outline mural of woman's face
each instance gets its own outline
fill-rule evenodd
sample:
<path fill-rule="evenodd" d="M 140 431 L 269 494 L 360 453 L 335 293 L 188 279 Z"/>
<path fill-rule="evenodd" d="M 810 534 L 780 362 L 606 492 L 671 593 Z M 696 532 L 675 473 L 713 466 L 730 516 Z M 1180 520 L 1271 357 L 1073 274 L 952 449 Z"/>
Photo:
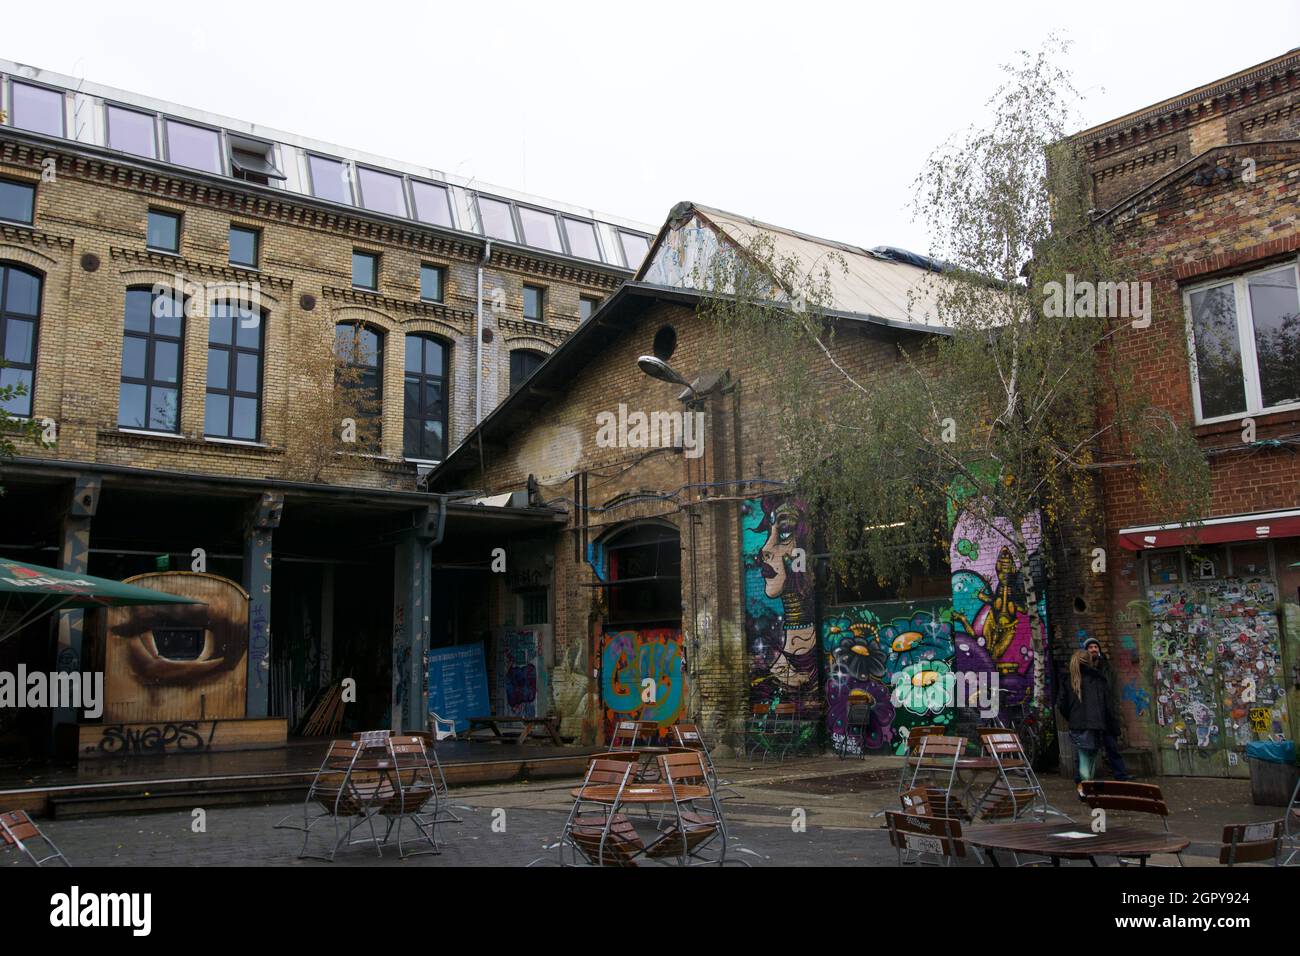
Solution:
<path fill-rule="evenodd" d="M 792 557 L 797 544 L 796 531 L 798 524 L 798 513 L 793 504 L 786 503 L 779 506 L 765 517 L 769 527 L 768 537 L 760 552 L 760 569 L 764 579 L 765 594 L 769 597 L 777 597 L 785 590 L 788 571 L 787 563 Z"/>
<path fill-rule="evenodd" d="M 196 683 L 212 675 L 231 669 L 242 659 L 242 648 L 226 646 L 231 622 L 211 620 L 214 608 L 200 605 L 168 605 L 133 609 L 124 620 L 113 628 L 114 635 L 124 640 L 131 668 L 140 678 L 161 684 L 184 685 Z"/>

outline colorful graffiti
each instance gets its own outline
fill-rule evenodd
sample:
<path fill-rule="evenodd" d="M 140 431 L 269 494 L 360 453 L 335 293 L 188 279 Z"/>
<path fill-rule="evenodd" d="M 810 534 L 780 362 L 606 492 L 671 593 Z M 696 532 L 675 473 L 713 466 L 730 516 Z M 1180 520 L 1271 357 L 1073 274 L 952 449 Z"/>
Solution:
<path fill-rule="evenodd" d="M 1287 734 L 1288 720 L 1285 679 L 1277 614 L 1278 594 L 1274 582 L 1262 579 L 1220 578 L 1188 584 L 1151 586 L 1146 595 L 1152 619 L 1152 675 L 1155 692 L 1155 715 L 1166 744 L 1179 753 L 1191 748 L 1198 753 L 1227 751 L 1227 767 L 1239 765 L 1233 758 L 1252 740 L 1281 738 Z"/>
<path fill-rule="evenodd" d="M 1033 699 L 1035 680 L 1035 662 L 1030 615 L 1021 571 L 1010 547 L 1015 532 L 1010 519 L 998 518 L 989 523 L 965 510 L 955 519 L 949 555 L 952 579 L 952 615 L 955 669 L 962 673 L 997 672 L 1004 707 L 1011 707 Z M 1036 515 L 1022 524 L 1021 532 L 1032 557 L 1041 544 L 1041 525 Z M 1046 595 L 1036 596 L 1043 634 L 1047 635 Z M 1044 683 L 1050 675 L 1042 674 Z"/>
<path fill-rule="evenodd" d="M 600 670 L 601 692 L 606 738 L 610 739 L 616 719 L 655 721 L 662 727 L 673 725 L 684 711 L 686 700 L 685 663 L 681 630 L 660 627 L 659 629 L 612 631 L 604 635 Z"/>
<path fill-rule="evenodd" d="M 787 495 L 772 495 L 742 502 L 742 553 L 744 565 L 745 633 L 749 661 L 750 703 L 754 706 L 793 704 L 799 739 L 795 743 L 800 746 L 811 744 L 816 738 L 823 710 L 817 631 L 813 613 L 814 583 L 809 554 L 811 538 L 804 502 Z"/>
<path fill-rule="evenodd" d="M 502 713 L 522 717 L 546 716 L 544 712 L 539 713 L 539 700 L 544 699 L 545 670 L 542 654 L 541 634 L 534 630 L 518 630 L 506 629 L 497 642 L 497 666 L 496 670 L 497 700 Z"/>
<path fill-rule="evenodd" d="M 913 604 L 893 602 L 833 608 L 822 621 L 821 642 L 826 664 L 826 728 L 833 747 L 855 755 L 868 751 L 903 753 L 911 727 L 947 723 L 953 718 L 947 705 L 946 677 L 952 671 L 953 649 L 950 606 L 944 600 Z M 863 729 L 848 727 L 849 707 L 863 702 L 869 707 L 869 724 Z M 898 695 L 895 706 L 894 686 L 918 687 L 918 692 Z"/>

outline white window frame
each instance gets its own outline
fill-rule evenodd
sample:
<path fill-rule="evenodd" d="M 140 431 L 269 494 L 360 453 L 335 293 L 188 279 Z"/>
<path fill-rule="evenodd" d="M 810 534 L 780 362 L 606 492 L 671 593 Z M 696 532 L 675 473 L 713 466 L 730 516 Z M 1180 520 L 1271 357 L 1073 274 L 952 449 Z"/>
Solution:
<path fill-rule="evenodd" d="M 1290 267 L 1300 292 L 1300 259 L 1291 259 L 1230 276 L 1205 281 L 1182 289 L 1195 421 L 1197 425 L 1239 420 L 1248 417 L 1300 409 L 1300 402 L 1268 407 L 1263 406 L 1254 331 L 1253 315 L 1250 310 L 1248 283 L 1252 277 Z M 1194 293 L 1226 285 L 1233 286 L 1239 351 L 1242 367 L 1246 406 L 1245 410 L 1205 419 L 1202 412 L 1194 326 L 1191 308 L 1191 297 Z"/>

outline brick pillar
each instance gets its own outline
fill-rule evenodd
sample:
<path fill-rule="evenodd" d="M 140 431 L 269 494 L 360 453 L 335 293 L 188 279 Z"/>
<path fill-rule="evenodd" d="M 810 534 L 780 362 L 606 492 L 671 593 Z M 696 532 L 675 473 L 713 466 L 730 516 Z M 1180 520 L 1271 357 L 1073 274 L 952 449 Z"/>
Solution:
<path fill-rule="evenodd" d="M 61 522 L 62 543 L 59 564 L 61 570 L 82 573 L 87 573 L 91 522 L 96 511 L 101 491 L 101 478 L 97 475 L 79 475 L 74 480 Z M 54 670 L 61 672 L 77 672 L 81 670 L 84 635 L 84 612 L 79 609 L 58 613 Z M 76 708 L 60 707 L 52 710 L 52 726 L 56 727 L 60 724 L 75 724 L 79 718 Z"/>
<path fill-rule="evenodd" d="M 246 704 L 246 717 L 266 717 L 269 711 L 270 663 L 271 637 L 270 633 L 273 530 L 279 526 L 283 505 L 283 494 L 266 492 L 250 510 L 245 528 L 243 583 L 250 597 L 249 610 Z"/>

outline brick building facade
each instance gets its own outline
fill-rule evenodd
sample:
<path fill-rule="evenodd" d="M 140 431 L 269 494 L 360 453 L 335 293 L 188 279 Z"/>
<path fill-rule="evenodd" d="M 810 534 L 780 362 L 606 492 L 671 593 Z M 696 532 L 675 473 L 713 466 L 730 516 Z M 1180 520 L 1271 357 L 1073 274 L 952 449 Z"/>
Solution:
<path fill-rule="evenodd" d="M 421 479 L 634 272 L 651 237 L 637 224 L 324 143 L 0 61 L 0 268 L 3 272 L 4 384 L 19 382 L 29 391 L 8 403 L 12 413 L 46 422 L 57 439 L 47 447 L 24 442 L 4 469 L 4 556 L 116 577 L 202 565 L 250 591 L 248 717 L 299 718 L 316 688 L 352 673 L 366 688 L 361 720 L 423 727 L 420 663 L 430 630 L 428 582 L 433 549 L 485 521 L 548 522 L 528 507 L 485 509 L 428 494 Z M 322 436 L 310 424 L 332 364 L 338 330 L 364 330 L 362 382 L 379 400 L 380 445 L 363 453 L 318 454 Z M 55 652 L 34 631 L 0 649 L 0 663 L 73 669 L 102 650 L 101 623 L 68 614 Z M 0 738 L 31 744 L 33 727 L 10 724 Z M 272 576 L 285 605 L 270 602 Z M 158 712 L 159 720 L 198 716 Z"/>
<path fill-rule="evenodd" d="M 1105 574 L 1091 574 L 1087 558 L 1076 563 L 1075 595 L 1064 595 L 1070 641 L 1084 632 L 1099 635 L 1119 670 L 1128 744 L 1156 755 L 1165 773 L 1243 775 L 1245 742 L 1277 735 L 1295 739 L 1300 682 L 1300 525 L 1300 365 L 1296 268 L 1300 242 L 1300 53 L 1293 52 L 1076 135 L 1072 140 L 1084 157 L 1097 213 L 1114 234 L 1123 281 L 1150 282 L 1153 302 L 1150 328 L 1125 328 L 1115 341 L 1119 356 L 1138 370 L 1137 386 L 1151 406 L 1192 425 L 1211 465 L 1212 503 L 1207 522 L 1194 532 L 1152 508 L 1127 460 L 1122 439 L 1108 442 L 1100 475 L 1108 566 Z M 1080 545 L 1103 543 L 1098 535 Z"/>

